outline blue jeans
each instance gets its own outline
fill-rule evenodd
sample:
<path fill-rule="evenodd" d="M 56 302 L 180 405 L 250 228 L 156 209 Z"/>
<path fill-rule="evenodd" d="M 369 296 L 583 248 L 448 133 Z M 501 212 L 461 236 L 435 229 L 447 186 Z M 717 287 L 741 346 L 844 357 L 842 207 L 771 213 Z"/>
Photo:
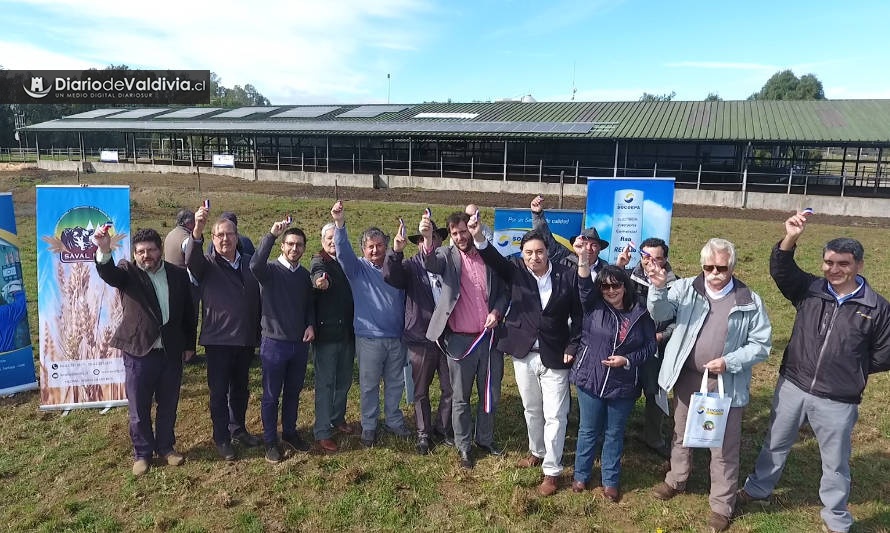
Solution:
<path fill-rule="evenodd" d="M 635 398 L 605 399 L 592 395 L 577 387 L 580 415 L 574 471 L 574 480 L 585 483 L 590 480 L 594 454 L 598 441 L 604 437 L 601 456 L 601 477 L 603 487 L 619 487 L 620 474 L 626 424 L 635 403 Z"/>
<path fill-rule="evenodd" d="M 308 356 L 308 344 L 301 341 L 291 341 L 279 340 L 263 337 L 260 348 L 260 358 L 262 366 L 262 378 L 263 392 L 261 404 L 261 416 L 264 430 L 263 437 L 266 445 L 275 445 L 278 441 L 278 411 L 280 398 L 282 435 L 286 437 L 297 435 L 297 422 L 299 406 L 299 397 L 304 385 Z"/>

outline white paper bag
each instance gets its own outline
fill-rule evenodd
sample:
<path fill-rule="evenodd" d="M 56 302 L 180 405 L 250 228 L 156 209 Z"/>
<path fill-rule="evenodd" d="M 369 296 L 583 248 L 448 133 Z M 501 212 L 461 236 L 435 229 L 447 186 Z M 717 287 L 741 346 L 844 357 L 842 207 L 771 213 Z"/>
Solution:
<path fill-rule="evenodd" d="M 718 373 L 718 393 L 708 393 L 707 388 L 707 380 L 708 372 L 704 371 L 700 391 L 691 395 L 684 434 L 683 446 L 695 448 L 721 448 L 723 440 L 732 399 L 724 394 L 724 385 L 722 375 Z"/>

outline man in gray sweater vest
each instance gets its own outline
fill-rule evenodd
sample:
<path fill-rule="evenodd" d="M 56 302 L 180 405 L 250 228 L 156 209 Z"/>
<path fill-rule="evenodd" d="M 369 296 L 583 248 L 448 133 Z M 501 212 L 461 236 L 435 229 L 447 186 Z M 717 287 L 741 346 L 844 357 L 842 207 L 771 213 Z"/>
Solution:
<path fill-rule="evenodd" d="M 283 220 L 273 224 L 268 234 L 264 236 L 250 263 L 250 269 L 260 284 L 262 305 L 260 358 L 263 372 L 263 393 L 261 407 L 267 462 L 278 463 L 283 459 L 278 445 L 278 404 L 281 397 L 282 440 L 296 450 L 309 452 L 310 446 L 297 434 L 297 418 L 300 393 L 303 387 L 308 359 L 308 344 L 314 340 L 314 327 L 315 319 L 313 293 L 308 271 L 299 264 L 307 243 L 305 234 L 300 228 L 288 228 L 290 220 Z M 267 261 L 275 241 L 282 234 L 281 253 L 275 261 Z"/>

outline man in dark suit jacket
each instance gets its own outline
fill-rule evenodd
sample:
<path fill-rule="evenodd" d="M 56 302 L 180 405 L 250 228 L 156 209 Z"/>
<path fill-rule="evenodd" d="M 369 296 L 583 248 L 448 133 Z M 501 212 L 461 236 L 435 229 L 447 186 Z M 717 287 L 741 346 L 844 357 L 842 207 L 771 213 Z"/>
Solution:
<path fill-rule="evenodd" d="M 472 416 L 470 410 L 470 398 L 475 380 L 479 397 L 475 428 L 475 443 L 480 450 L 491 455 L 503 455 L 494 441 L 494 415 L 499 401 L 501 380 L 503 376 L 503 357 L 492 345 L 493 330 L 504 315 L 507 307 L 507 293 L 503 283 L 493 270 L 487 268 L 478 253 L 468 230 L 469 216 L 464 213 L 454 213 L 446 220 L 453 245 L 433 248 L 433 229 L 428 215 L 424 215 L 419 228 L 424 240 L 422 251 L 426 270 L 442 276 L 442 291 L 427 330 L 427 340 L 439 343 L 446 351 L 453 393 L 452 404 L 452 418 L 455 444 L 459 454 L 461 466 L 466 469 L 473 468 L 474 464 L 471 448 L 472 428 Z"/>
<path fill-rule="evenodd" d="M 122 319 L 109 344 L 122 351 L 125 369 L 125 386 L 128 400 L 129 429 L 134 451 L 133 475 L 139 476 L 147 472 L 152 458 L 155 453 L 172 466 L 180 466 L 185 457 L 174 449 L 175 440 L 174 429 L 181 384 L 183 359 L 194 354 L 196 324 L 188 277 L 185 270 L 163 261 L 161 237 L 154 229 L 140 229 L 133 236 L 134 261 L 122 259 L 116 266 L 112 261 L 111 239 L 106 228 L 100 228 L 93 234 L 98 248 L 95 256 L 98 274 L 107 284 L 118 289 L 122 306 Z M 152 424 L 151 410 L 153 401 L 157 403 L 155 431 Z"/>
<path fill-rule="evenodd" d="M 557 489 L 557 481 L 562 469 L 561 462 L 570 404 L 569 385 L 569 371 L 580 341 L 582 317 L 576 270 L 564 265 L 550 262 L 544 237 L 539 231 L 533 230 L 526 233 L 520 242 L 521 258 L 506 259 L 490 245 L 478 225 L 470 224 L 469 228 L 479 252 L 486 264 L 508 283 L 511 291 L 511 305 L 503 326 L 504 334 L 499 334 L 498 349 L 512 356 L 515 376 L 524 407 L 529 443 L 529 455 L 517 463 L 524 468 L 542 465 L 544 478 L 537 492 L 543 496 L 552 495 Z"/>

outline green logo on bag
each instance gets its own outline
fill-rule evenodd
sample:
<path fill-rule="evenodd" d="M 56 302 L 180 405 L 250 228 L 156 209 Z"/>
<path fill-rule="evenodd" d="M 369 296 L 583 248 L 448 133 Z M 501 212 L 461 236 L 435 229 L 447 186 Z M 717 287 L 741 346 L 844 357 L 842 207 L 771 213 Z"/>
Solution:
<path fill-rule="evenodd" d="M 714 422 L 709 420 L 704 422 L 702 426 L 704 430 L 709 431 L 714 430 L 715 426 Z"/>

